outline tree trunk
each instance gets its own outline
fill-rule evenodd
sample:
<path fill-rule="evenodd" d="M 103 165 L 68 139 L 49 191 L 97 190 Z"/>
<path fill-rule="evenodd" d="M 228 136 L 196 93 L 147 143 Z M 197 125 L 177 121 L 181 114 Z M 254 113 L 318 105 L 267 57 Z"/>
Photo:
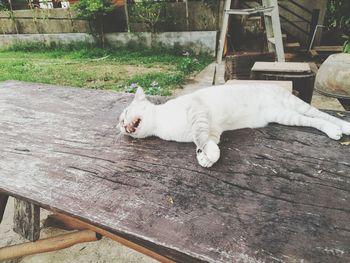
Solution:
<path fill-rule="evenodd" d="M 124 3 L 124 9 L 126 21 L 127 32 L 130 32 L 130 25 L 129 18 L 128 9 L 128 5 L 127 0 L 125 0 Z"/>

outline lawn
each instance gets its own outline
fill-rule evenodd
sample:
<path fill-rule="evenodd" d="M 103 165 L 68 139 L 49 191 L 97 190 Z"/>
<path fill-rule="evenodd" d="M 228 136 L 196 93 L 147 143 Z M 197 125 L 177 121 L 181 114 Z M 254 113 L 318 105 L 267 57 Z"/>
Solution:
<path fill-rule="evenodd" d="M 47 47 L 42 45 L 35 44 L 27 44 L 25 45 L 17 45 L 9 49 L 0 51 L 0 81 L 9 80 L 17 80 L 60 85 L 82 87 L 98 89 L 112 89 L 118 91 L 134 92 L 137 86 L 142 86 L 148 94 L 155 95 L 170 95 L 173 89 L 180 88 L 181 86 L 191 74 L 201 70 L 213 60 L 207 55 L 194 56 L 182 51 L 161 49 L 157 50 L 146 49 L 140 50 L 121 50 L 103 49 L 96 47 L 84 45 L 56 46 Z"/>

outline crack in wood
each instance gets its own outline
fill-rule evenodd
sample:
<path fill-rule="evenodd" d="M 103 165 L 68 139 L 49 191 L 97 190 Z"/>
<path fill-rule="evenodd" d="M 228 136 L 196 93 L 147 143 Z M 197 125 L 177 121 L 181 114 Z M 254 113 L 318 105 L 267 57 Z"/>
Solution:
<path fill-rule="evenodd" d="M 91 159 L 99 160 L 108 162 L 113 164 L 117 163 L 115 161 L 103 158 L 102 158 L 95 156 L 90 156 L 85 154 L 79 153 L 68 152 L 64 151 L 55 150 L 52 152 L 56 152 L 57 153 L 70 155 L 83 157 Z"/>

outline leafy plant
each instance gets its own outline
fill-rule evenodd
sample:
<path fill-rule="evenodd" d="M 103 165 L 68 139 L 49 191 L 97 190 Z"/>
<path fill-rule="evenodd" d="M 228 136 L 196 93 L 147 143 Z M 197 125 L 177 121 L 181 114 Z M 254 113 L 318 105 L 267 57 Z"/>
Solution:
<path fill-rule="evenodd" d="M 350 35 L 350 1 L 348 0 L 330 0 L 328 3 L 327 13 L 326 20 L 326 25 L 328 29 L 336 29 L 341 30 L 344 34 L 349 35 Z"/>
<path fill-rule="evenodd" d="M 346 40 L 343 46 L 343 52 L 346 53 L 350 53 L 350 37 L 346 37 Z"/>
<path fill-rule="evenodd" d="M 197 69 L 198 63 L 199 65 L 198 59 L 189 57 L 187 57 L 181 61 L 178 65 L 178 70 L 186 74 L 189 74 L 193 72 Z"/>
<path fill-rule="evenodd" d="M 131 18 L 136 22 L 143 23 L 147 26 L 149 31 L 154 32 L 156 31 L 156 25 L 161 19 L 161 11 L 163 7 L 164 3 L 162 2 L 157 2 L 153 0 L 141 0 L 143 1 L 132 3 L 129 9 L 130 11 L 130 18 Z"/>
<path fill-rule="evenodd" d="M 219 1 L 215 0 L 202 0 L 202 2 L 213 10 L 216 10 L 218 7 Z"/>
<path fill-rule="evenodd" d="M 102 41 L 102 45 L 104 48 L 104 32 L 103 19 L 106 15 L 110 13 L 115 9 L 115 5 L 110 1 L 112 0 L 80 0 L 75 4 L 73 5 L 73 9 L 77 11 L 80 17 L 86 18 L 90 21 L 95 24 L 95 26 L 94 30 L 100 37 L 101 43 Z"/>
<path fill-rule="evenodd" d="M 7 5 L 5 1 L 6 0 L 0 0 L 0 11 L 4 11 L 7 10 Z"/>

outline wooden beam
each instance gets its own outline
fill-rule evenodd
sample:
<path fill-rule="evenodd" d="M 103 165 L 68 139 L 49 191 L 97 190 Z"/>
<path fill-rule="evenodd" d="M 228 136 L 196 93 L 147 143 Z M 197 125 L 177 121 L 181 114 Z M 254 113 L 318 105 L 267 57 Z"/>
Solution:
<path fill-rule="evenodd" d="M 54 237 L 47 238 L 33 242 L 31 242 L 0 248 L 0 261 L 12 259 L 20 257 L 42 253 L 64 249 L 79 243 L 90 242 L 100 240 L 101 236 L 92 231 L 88 230 L 79 231 L 72 233 L 61 235 Z"/>
<path fill-rule="evenodd" d="M 312 58 L 318 56 L 319 55 L 317 51 L 315 50 L 310 50 L 309 53 Z"/>
<path fill-rule="evenodd" d="M 90 224 L 63 214 L 57 213 L 49 216 L 51 222 L 56 222 L 63 226 L 67 229 L 88 229 L 100 234 L 113 240 L 121 244 L 141 253 L 157 260 L 161 262 L 168 263 L 175 263 L 175 261 L 160 255 L 150 250 L 132 242 L 117 235 L 109 232 L 105 230 Z"/>
<path fill-rule="evenodd" d="M 26 201 L 18 200 L 20 199 L 15 199 L 14 208 L 14 226 L 13 230 L 20 235 L 26 239 L 32 241 L 38 240 L 40 236 L 40 207 Z"/>
<path fill-rule="evenodd" d="M 342 52 L 342 46 L 315 46 L 313 49 L 317 52 Z"/>
<path fill-rule="evenodd" d="M 0 193 L 0 224 L 2 221 L 5 210 L 8 199 L 9 196 L 3 193 Z"/>

